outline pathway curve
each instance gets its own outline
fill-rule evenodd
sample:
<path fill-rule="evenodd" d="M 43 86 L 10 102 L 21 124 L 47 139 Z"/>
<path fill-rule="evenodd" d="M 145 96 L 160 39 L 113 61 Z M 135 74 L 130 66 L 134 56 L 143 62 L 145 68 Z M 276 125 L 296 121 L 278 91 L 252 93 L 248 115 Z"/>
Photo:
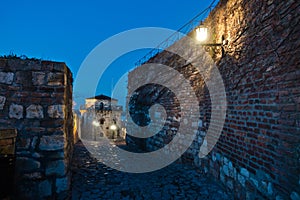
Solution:
<path fill-rule="evenodd" d="M 81 142 L 79 142 L 75 145 L 72 166 L 73 175 L 72 182 L 72 200 L 83 199 L 142 199 L 214 199 L 231 199 L 229 195 L 225 193 L 219 185 L 206 177 L 191 165 L 185 164 L 174 163 L 169 166 L 154 172 L 139 174 L 135 174 L 122 172 L 109 168 L 93 158 Z"/>

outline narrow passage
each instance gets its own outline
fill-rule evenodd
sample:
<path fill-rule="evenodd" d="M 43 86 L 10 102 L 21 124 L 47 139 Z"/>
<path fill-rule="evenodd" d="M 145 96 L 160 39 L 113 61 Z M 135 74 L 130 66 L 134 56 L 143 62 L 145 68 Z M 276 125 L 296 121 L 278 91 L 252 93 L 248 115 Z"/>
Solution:
<path fill-rule="evenodd" d="M 81 142 L 80 141 L 75 145 L 72 166 L 73 175 L 72 182 L 72 200 L 85 199 L 140 199 L 191 199 L 232 199 L 221 187 L 220 185 L 208 178 L 191 165 L 187 164 L 174 163 L 169 166 L 154 172 L 139 174 L 121 172 L 110 168 L 93 158 Z"/>

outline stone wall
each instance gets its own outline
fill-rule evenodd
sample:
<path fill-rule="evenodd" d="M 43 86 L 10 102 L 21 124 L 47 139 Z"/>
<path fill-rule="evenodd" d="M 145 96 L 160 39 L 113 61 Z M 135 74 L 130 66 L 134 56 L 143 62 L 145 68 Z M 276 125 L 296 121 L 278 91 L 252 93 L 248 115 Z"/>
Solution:
<path fill-rule="evenodd" d="M 64 63 L 26 59 L 24 60 L 16 58 L 12 59 L 7 59 L 1 58 L 0 63 L 0 129 L 6 129 L 10 128 L 17 129 L 16 152 L 16 197 L 24 199 L 41 199 L 49 197 L 60 198 L 64 198 L 68 195 L 67 191 L 70 184 L 70 174 L 69 165 L 73 148 L 73 131 L 72 108 L 72 74 L 68 68 Z"/>
<path fill-rule="evenodd" d="M 148 63 L 161 63 L 176 69 L 189 79 L 199 100 L 200 110 L 199 128 L 194 142 L 182 158 L 183 161 L 192 162 L 202 170 L 213 176 L 224 184 L 227 189 L 233 191 L 237 199 L 253 199 L 257 198 L 282 199 L 300 199 L 300 137 L 299 133 L 300 127 L 300 70 L 299 66 L 300 62 L 299 50 L 300 46 L 300 2 L 296 0 L 281 1 L 277 0 L 262 1 L 258 0 L 221 0 L 218 5 L 210 14 L 204 23 L 211 30 L 210 42 L 220 42 L 222 35 L 228 40 L 228 44 L 224 47 L 225 53 L 222 58 L 219 52 L 214 53 L 210 52 L 220 71 L 225 85 L 228 105 L 226 119 L 222 133 L 216 146 L 203 160 L 198 157 L 199 149 L 210 123 L 211 111 L 210 93 L 208 92 L 204 82 L 196 68 L 180 57 L 164 51 L 148 61 Z M 154 150 L 163 146 L 168 143 L 177 130 L 176 125 L 172 127 L 166 126 L 159 134 L 146 140 L 145 145 L 148 150 Z M 129 86 L 135 83 L 138 72 L 138 68 L 129 74 Z M 149 93 L 139 91 L 140 99 L 145 99 L 149 97 Z M 189 47 L 182 44 L 175 44 L 173 48 Z M 163 98 L 169 93 L 161 94 L 159 98 Z M 168 124 L 173 123 L 170 117 Z M 164 74 L 157 74 L 158 77 Z"/>

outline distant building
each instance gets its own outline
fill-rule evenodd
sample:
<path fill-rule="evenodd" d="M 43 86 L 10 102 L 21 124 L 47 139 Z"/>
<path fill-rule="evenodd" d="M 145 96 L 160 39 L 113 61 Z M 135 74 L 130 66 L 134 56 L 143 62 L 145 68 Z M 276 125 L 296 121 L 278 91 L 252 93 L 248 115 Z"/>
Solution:
<path fill-rule="evenodd" d="M 125 137 L 125 133 L 123 133 L 122 128 L 121 115 L 123 111 L 122 106 L 118 105 L 118 100 L 112 98 L 102 94 L 97 96 L 96 96 L 85 99 L 85 105 L 80 108 L 81 115 L 83 116 L 83 122 L 82 127 L 84 127 L 83 131 L 87 133 L 82 134 L 86 136 L 90 139 L 97 140 L 98 137 L 103 137 L 105 136 L 110 139 L 116 139 Z"/>
<path fill-rule="evenodd" d="M 102 95 L 94 96 L 96 97 L 91 97 L 86 99 L 86 103 L 85 104 L 86 108 L 88 108 L 92 106 L 95 106 L 95 108 L 100 108 L 101 105 L 106 107 L 107 108 L 112 105 L 117 105 L 118 101 L 119 100 L 100 94 Z"/>

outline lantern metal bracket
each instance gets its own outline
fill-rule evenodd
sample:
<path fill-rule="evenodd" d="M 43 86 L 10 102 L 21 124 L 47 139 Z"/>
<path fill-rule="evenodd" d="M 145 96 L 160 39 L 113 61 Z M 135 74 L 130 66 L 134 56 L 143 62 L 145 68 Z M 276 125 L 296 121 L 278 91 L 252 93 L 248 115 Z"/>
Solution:
<path fill-rule="evenodd" d="M 222 36 L 222 43 L 200 43 L 200 45 L 204 47 L 205 51 L 210 52 L 212 49 L 215 53 L 215 49 L 220 48 L 221 48 L 221 57 L 223 57 L 225 53 L 224 46 L 228 44 L 228 41 L 224 39 L 224 36 Z"/>

